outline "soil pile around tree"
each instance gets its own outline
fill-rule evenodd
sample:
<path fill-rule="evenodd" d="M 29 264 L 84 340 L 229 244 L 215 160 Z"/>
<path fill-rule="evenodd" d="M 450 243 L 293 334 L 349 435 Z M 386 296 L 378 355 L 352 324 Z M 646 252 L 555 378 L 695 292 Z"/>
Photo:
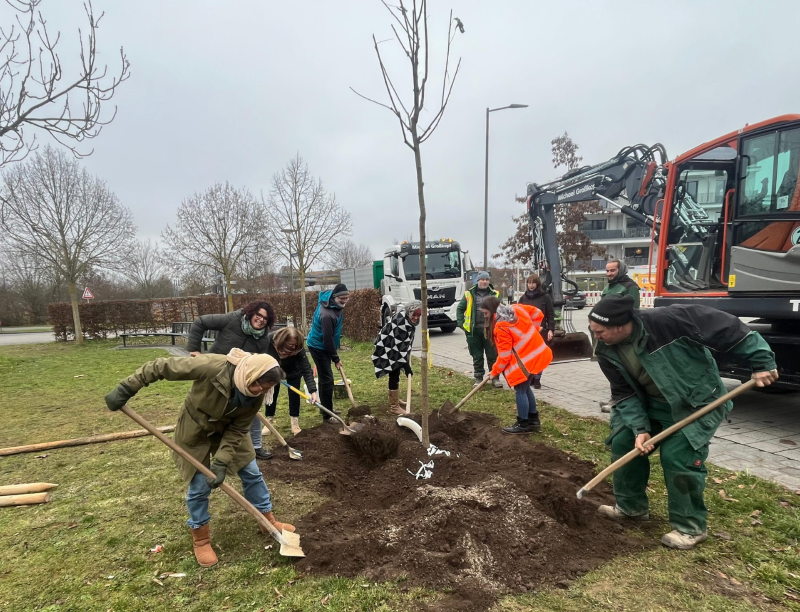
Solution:
<path fill-rule="evenodd" d="M 431 444 L 450 453 L 429 455 L 410 430 L 395 426 L 394 419 L 365 417 L 366 426 L 357 438 L 339 435 L 337 426 L 323 425 L 301 432 L 290 443 L 304 452 L 303 462 L 291 462 L 279 452 L 273 460 L 260 464 L 266 478 L 290 481 L 314 480 L 329 500 L 301 519 L 297 525 L 307 557 L 297 563 L 297 568 L 314 575 L 363 576 L 372 581 L 405 579 L 405 585 L 430 587 L 448 593 L 438 609 L 484 610 L 501 594 L 529 592 L 546 585 L 563 584 L 615 557 L 647 546 L 641 539 L 627 534 L 622 526 L 596 514 L 600 503 L 614 503 L 608 484 L 601 484 L 587 499 L 578 500 L 574 493 L 596 473 L 593 467 L 533 438 L 503 435 L 496 417 L 482 413 L 465 413 L 458 423 L 444 423 L 433 414 L 430 420 Z M 426 464 L 431 478 L 415 479 L 415 473 L 426 473 Z"/>

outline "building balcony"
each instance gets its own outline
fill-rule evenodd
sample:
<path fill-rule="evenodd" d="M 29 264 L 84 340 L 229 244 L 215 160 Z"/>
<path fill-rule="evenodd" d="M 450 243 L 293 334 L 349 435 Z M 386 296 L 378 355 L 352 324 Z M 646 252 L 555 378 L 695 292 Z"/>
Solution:
<path fill-rule="evenodd" d="M 580 230 L 592 240 L 611 239 L 622 239 L 624 231 L 620 229 L 619 230 L 599 229 L 587 229 L 585 230 Z"/>

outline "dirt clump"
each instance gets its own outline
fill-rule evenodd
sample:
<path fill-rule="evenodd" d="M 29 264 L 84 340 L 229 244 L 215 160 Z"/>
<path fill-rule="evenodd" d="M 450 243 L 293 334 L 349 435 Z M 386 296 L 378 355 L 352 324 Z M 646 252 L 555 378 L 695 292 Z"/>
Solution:
<path fill-rule="evenodd" d="M 448 593 L 435 609 L 486 610 L 501 594 L 531 592 L 543 586 L 564 584 L 619 555 L 648 546 L 640 538 L 627 534 L 624 527 L 597 514 L 597 505 L 614 502 L 609 486 L 603 482 L 585 500 L 578 500 L 574 493 L 595 475 L 594 466 L 529 437 L 503 436 L 495 416 L 469 412 L 458 422 L 441 422 L 434 413 L 430 419 L 431 443 L 450 454 L 428 454 L 411 431 L 396 426 L 392 418 L 368 418 L 363 444 L 357 436 L 340 436 L 337 428 L 326 425 L 304 430 L 290 442 L 304 452 L 303 462 L 291 462 L 281 455 L 260 465 L 266 478 L 293 481 L 311 480 L 330 499 L 296 522 L 307 557 L 298 562 L 298 569 L 314 575 L 361 576 L 374 581 L 405 579 L 404 585 L 431 587 Z M 391 438 L 397 442 L 393 453 L 385 452 Z M 430 478 L 414 478 L 428 471 Z"/>
<path fill-rule="evenodd" d="M 349 422 L 360 418 L 372 414 L 372 411 L 370 407 L 365 405 L 351 407 L 347 412 L 346 419 Z"/>

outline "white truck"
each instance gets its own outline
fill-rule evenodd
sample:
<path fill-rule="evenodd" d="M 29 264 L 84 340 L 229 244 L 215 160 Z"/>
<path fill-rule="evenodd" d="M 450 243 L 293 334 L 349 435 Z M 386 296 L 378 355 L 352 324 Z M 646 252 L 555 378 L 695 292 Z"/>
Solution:
<path fill-rule="evenodd" d="M 474 267 L 467 251 L 462 250 L 458 242 L 451 239 L 426 242 L 426 267 L 428 287 L 428 328 L 438 328 L 444 332 L 453 332 L 457 326 L 456 309 L 466 289 L 471 287 L 478 272 Z M 386 322 L 400 306 L 411 301 L 421 299 L 419 242 L 404 242 L 385 249 L 383 264 L 383 278 L 379 285 L 382 296 L 382 318 Z"/>

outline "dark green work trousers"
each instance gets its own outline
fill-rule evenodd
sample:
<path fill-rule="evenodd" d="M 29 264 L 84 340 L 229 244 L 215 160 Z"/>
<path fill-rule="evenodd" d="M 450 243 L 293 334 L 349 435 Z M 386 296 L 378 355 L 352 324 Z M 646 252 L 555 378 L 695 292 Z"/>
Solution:
<path fill-rule="evenodd" d="M 707 511 L 703 497 L 707 472 L 705 463 L 708 453 L 708 444 L 696 451 L 681 430 L 677 431 L 657 446 L 667 488 L 669 521 L 674 528 L 686 534 L 697 535 L 707 530 Z M 632 516 L 644 514 L 650 510 L 646 490 L 650 473 L 649 456 L 640 456 L 616 471 L 613 476 L 613 487 L 617 505 L 625 513 Z M 648 410 L 651 426 L 651 437 L 674 424 L 669 404 L 651 399 Z M 635 435 L 631 429 L 625 428 L 611 439 L 612 462 L 634 449 Z"/>
<path fill-rule="evenodd" d="M 485 337 L 483 328 L 474 329 L 475 334 L 469 333 L 466 334 L 467 345 L 473 361 L 473 374 L 476 380 L 484 379 L 486 372 L 484 365 L 484 352 L 487 364 L 487 369 L 491 370 L 497 358 L 496 347 Z"/>

